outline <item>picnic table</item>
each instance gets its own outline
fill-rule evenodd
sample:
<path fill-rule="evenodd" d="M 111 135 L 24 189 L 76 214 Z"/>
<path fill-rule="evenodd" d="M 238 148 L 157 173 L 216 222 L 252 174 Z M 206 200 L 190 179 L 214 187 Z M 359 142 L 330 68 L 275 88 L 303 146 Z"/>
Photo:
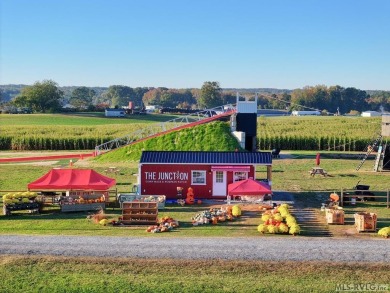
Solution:
<path fill-rule="evenodd" d="M 313 177 L 317 174 L 324 175 L 322 176 L 326 176 L 328 175 L 326 171 L 323 168 L 319 167 L 313 167 L 311 171 L 309 171 L 310 175 Z"/>
<path fill-rule="evenodd" d="M 103 171 L 106 173 L 115 173 L 115 174 L 119 173 L 120 170 L 116 167 L 109 167 L 105 170 Z"/>

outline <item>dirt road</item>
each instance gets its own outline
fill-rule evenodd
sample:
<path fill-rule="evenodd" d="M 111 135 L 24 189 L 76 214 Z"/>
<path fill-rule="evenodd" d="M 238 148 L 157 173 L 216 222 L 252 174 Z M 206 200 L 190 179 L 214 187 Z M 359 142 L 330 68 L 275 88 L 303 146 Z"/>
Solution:
<path fill-rule="evenodd" d="M 0 235 L 0 254 L 52 255 L 63 256 L 127 257 L 150 258 L 209 259 L 235 259 L 268 260 L 325 261 L 348 262 L 387 262 L 390 258 L 390 241 L 383 239 L 344 239 L 320 237 L 314 238 L 298 236 L 280 237 L 226 238 L 219 237 L 207 238 L 192 238 L 152 237 L 105 237 L 97 236 L 93 237 L 73 236 L 40 236 Z"/>

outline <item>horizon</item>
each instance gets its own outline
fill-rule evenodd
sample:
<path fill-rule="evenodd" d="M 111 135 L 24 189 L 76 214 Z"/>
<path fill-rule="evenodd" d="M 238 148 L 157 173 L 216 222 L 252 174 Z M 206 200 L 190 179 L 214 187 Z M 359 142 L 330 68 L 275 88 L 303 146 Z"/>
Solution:
<path fill-rule="evenodd" d="M 221 87 L 222 90 L 227 90 L 225 91 L 234 90 L 266 90 L 291 91 L 302 89 L 306 87 L 310 87 L 323 86 L 325 85 L 306 85 L 305 87 L 299 88 L 290 89 L 284 88 L 280 88 L 260 87 L 238 88 L 233 88 L 229 87 L 227 88 Z M 132 87 L 127 85 L 119 84 L 111 84 L 113 85 L 105 86 L 86 86 L 84 87 L 90 88 L 103 88 L 107 89 L 111 86 L 127 86 L 133 88 L 138 88 L 136 87 Z M 31 86 L 34 84 L 0 84 L 0 87 L 11 86 L 21 86 L 28 87 L 26 86 Z M 374 89 L 365 89 L 355 88 L 357 89 L 365 91 L 378 92 L 388 92 L 388 90 Z M 181 90 L 201 89 L 201 87 L 197 88 L 193 87 L 189 88 L 170 88 L 162 86 L 164 88 L 172 89 Z M 85 86 L 83 85 L 59 85 L 57 86 L 61 88 L 64 87 L 83 87 Z M 151 87 L 143 86 L 139 86 L 139 88 L 148 88 L 155 89 L 160 87 L 156 87 L 150 86 Z M 352 87 L 346 86 L 342 86 L 340 87 L 347 88 L 354 88 Z M 329 87 L 327 88 L 334 86 L 341 86 L 339 85 L 331 85 L 326 87 Z M 37 82 L 41 82 L 43 81 L 39 81 Z"/>
<path fill-rule="evenodd" d="M 266 88 L 291 90 L 320 85 L 350 87 L 372 91 L 389 91 L 390 63 L 390 40 L 388 36 L 390 29 L 387 13 L 390 9 L 390 2 L 385 0 L 365 1 L 361 0 L 297 1 L 276 0 L 272 2 L 249 0 L 245 1 L 225 0 L 189 2 L 174 0 L 165 3 L 155 0 L 142 2 L 121 0 L 111 3 L 101 0 L 91 2 L 83 0 L 52 1 L 46 0 L 0 0 L 0 85 L 31 85 L 38 81 L 49 79 L 57 82 L 60 87 L 72 86 L 105 87 L 112 85 L 125 85 L 131 87 L 162 87 L 182 89 L 201 88 L 205 81 L 217 81 L 223 89 L 237 89 Z"/>

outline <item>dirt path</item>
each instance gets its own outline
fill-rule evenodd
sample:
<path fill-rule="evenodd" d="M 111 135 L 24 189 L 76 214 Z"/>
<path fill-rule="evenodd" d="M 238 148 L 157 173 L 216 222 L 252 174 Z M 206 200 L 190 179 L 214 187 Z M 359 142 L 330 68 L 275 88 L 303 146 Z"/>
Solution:
<path fill-rule="evenodd" d="M 301 209 L 295 208 L 290 211 L 294 214 L 297 220 L 300 225 L 302 233 L 305 231 L 309 230 L 312 237 L 331 237 L 332 235 L 331 230 L 330 232 L 329 227 L 325 221 L 325 220 L 319 218 L 314 210 L 309 208 Z"/>

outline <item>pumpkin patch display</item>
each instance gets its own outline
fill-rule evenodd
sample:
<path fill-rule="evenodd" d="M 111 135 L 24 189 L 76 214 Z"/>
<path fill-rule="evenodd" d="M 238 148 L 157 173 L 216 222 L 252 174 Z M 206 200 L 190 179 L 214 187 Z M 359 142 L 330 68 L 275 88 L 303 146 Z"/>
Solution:
<path fill-rule="evenodd" d="M 294 216 L 290 214 L 289 207 L 287 204 L 283 204 L 273 210 L 268 210 L 263 213 L 261 217 L 262 222 L 257 228 L 258 232 L 262 233 L 262 234 L 266 233 L 275 234 L 285 234 L 289 233 L 290 234 L 295 235 L 300 233 L 300 228 Z"/>
<path fill-rule="evenodd" d="M 146 232 L 157 233 L 164 232 L 168 232 L 172 231 L 175 228 L 179 227 L 179 222 L 173 219 L 172 217 L 166 216 L 167 217 L 162 217 L 159 221 L 159 225 L 149 226 L 146 231 Z"/>
<path fill-rule="evenodd" d="M 221 222 L 231 221 L 235 218 L 234 217 L 231 212 L 232 211 L 231 207 L 227 206 L 229 207 L 224 206 L 226 207 L 216 208 L 211 208 L 208 210 L 203 211 L 197 214 L 193 217 L 191 218 L 192 222 L 193 225 L 196 226 L 210 223 L 215 225 Z"/>

